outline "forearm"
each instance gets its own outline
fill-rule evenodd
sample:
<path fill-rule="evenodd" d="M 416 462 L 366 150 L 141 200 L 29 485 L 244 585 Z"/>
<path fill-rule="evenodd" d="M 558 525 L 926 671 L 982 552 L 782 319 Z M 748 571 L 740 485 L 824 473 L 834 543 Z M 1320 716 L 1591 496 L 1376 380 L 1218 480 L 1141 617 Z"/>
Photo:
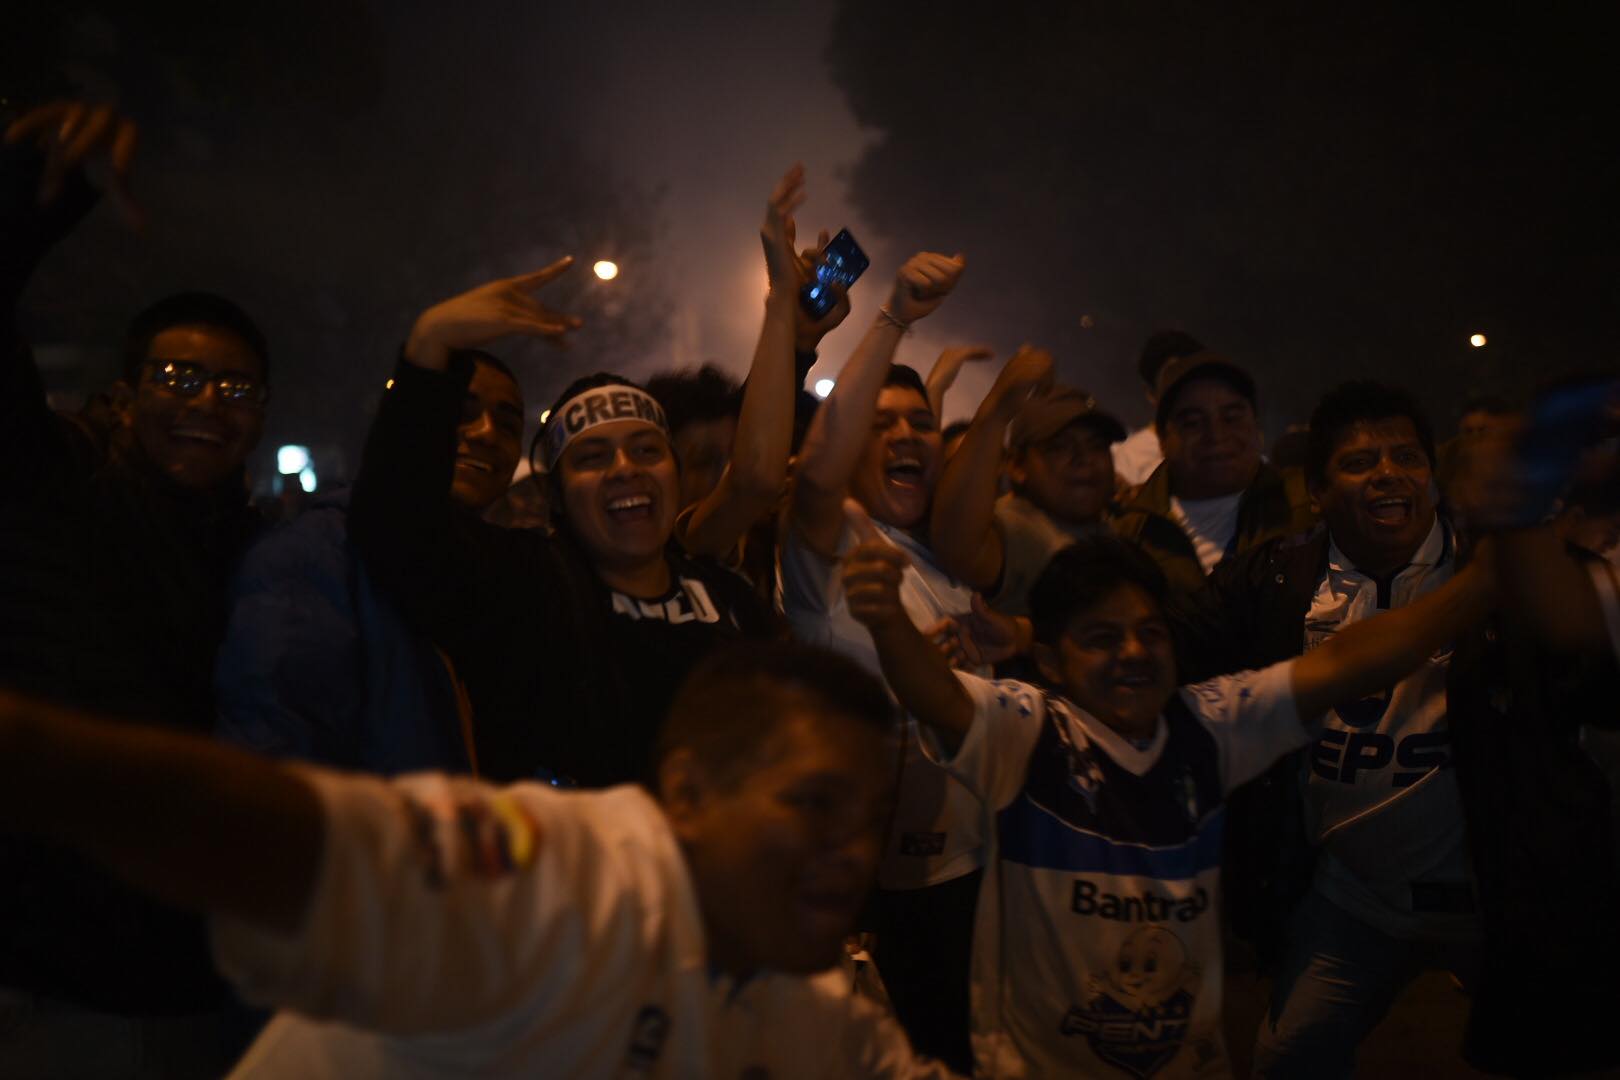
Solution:
<path fill-rule="evenodd" d="M 1000 579 L 1004 555 L 1003 544 L 994 522 L 1005 420 L 988 400 L 976 415 L 956 453 L 946 463 L 937 486 L 931 520 L 932 548 L 946 570 L 976 589 L 987 589 Z"/>
<path fill-rule="evenodd" d="M 876 414 L 877 401 L 903 332 L 900 327 L 881 317 L 870 328 L 840 372 L 833 391 L 817 411 L 800 454 L 798 472 L 819 490 L 844 490 L 863 451 Z"/>
<path fill-rule="evenodd" d="M 146 892 L 180 907 L 241 918 L 274 930 L 291 931 L 299 925 L 316 883 L 324 833 L 321 806 L 312 787 L 288 769 L 216 743 L 169 732 L 97 721 L 17 698 L 0 698 L 0 828 L 57 842 L 98 861 Z"/>
<path fill-rule="evenodd" d="M 1292 679 L 1297 711 L 1308 722 L 1339 703 L 1384 690 L 1416 670 L 1434 653 L 1488 615 L 1494 604 L 1490 567 L 1476 563 L 1456 575 L 1449 583 L 1406 606 L 1351 625 L 1301 657 L 1294 665 Z"/>
<path fill-rule="evenodd" d="M 971 700 L 940 651 L 907 618 L 896 618 L 871 631 L 885 678 L 904 709 L 917 720 L 933 728 L 952 750 L 957 746 L 970 728 L 974 712 Z"/>
<path fill-rule="evenodd" d="M 1604 617 L 1587 570 L 1567 550 L 1551 527 L 1507 531 L 1497 537 L 1498 577 L 1505 605 L 1525 620 L 1537 637 L 1555 651 L 1608 651 L 1610 644 Z"/>
<path fill-rule="evenodd" d="M 794 297 L 790 291 L 773 291 L 767 300 L 764 320 L 745 388 L 740 416 L 729 463 L 717 488 L 694 508 L 681 533 L 682 544 L 694 554 L 722 557 L 729 553 L 752 525 L 775 504 L 786 478 L 796 400 Z"/>

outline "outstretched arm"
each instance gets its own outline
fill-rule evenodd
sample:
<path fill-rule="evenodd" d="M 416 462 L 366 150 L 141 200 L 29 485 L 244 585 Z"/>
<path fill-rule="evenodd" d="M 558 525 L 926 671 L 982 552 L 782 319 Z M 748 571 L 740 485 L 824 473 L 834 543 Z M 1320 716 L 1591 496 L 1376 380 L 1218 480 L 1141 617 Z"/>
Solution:
<path fill-rule="evenodd" d="M 314 888 L 324 839 L 319 799 L 308 783 L 284 767 L 211 741 L 149 728 L 102 722 L 11 695 L 0 695 L 0 829 L 36 836 L 71 847 L 115 871 L 140 888 L 176 906 L 235 917 L 270 930 L 291 931 L 299 925 Z"/>
<path fill-rule="evenodd" d="M 771 196 L 761 233 L 770 285 L 762 328 L 748 376 L 731 457 L 717 487 L 682 522 L 681 542 L 691 553 L 719 557 L 729 554 L 752 525 L 775 505 L 785 481 L 791 443 L 797 388 L 795 345 L 800 315 L 798 297 L 805 270 L 794 248 L 795 229 L 792 213 L 805 199 L 803 166 L 795 166 L 782 179 Z"/>
<path fill-rule="evenodd" d="M 898 587 L 908 559 L 905 553 L 882 540 L 867 521 L 858 528 L 863 541 L 847 555 L 842 576 L 850 613 L 868 629 L 876 646 L 885 679 L 907 713 L 936 730 L 947 750 L 954 752 L 972 725 L 974 713 L 973 701 L 953 673 L 944 655 L 919 631 L 901 605 Z"/>
<path fill-rule="evenodd" d="M 811 549 L 828 558 L 834 558 L 843 526 L 843 502 L 855 467 L 863 451 L 876 414 L 877 400 L 901 337 L 908 325 L 934 311 L 958 282 L 966 262 L 961 256 L 950 257 L 924 252 L 909 259 L 899 273 L 890 301 L 844 366 L 831 394 L 817 411 L 801 449 L 795 475 L 790 513 L 792 526 L 797 528 Z"/>
<path fill-rule="evenodd" d="M 980 405 L 956 453 L 947 460 L 935 494 L 931 533 L 934 552 L 947 571 L 977 590 L 991 589 L 1001 579 L 1005 558 L 1005 543 L 994 516 L 1005 429 L 1031 394 L 1040 394 L 1052 385 L 1053 365 L 1049 352 L 1024 345 L 1008 362 L 991 390 Z"/>
<path fill-rule="evenodd" d="M 1379 691 L 1415 671 L 1427 658 L 1490 613 L 1496 601 L 1489 546 L 1481 548 L 1477 560 L 1440 588 L 1406 606 L 1349 626 L 1295 661 L 1292 668 L 1292 687 L 1298 716 L 1310 725 L 1334 705 Z"/>

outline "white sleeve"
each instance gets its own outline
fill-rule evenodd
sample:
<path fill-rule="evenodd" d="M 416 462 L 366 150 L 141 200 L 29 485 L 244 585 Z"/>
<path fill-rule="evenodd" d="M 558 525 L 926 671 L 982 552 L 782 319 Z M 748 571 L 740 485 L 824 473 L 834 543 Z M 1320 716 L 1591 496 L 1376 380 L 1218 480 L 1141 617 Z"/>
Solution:
<path fill-rule="evenodd" d="M 919 725 L 920 740 L 927 756 L 945 769 L 991 809 L 998 810 L 1011 802 L 1022 788 L 1029 761 L 1046 715 L 1044 694 L 1032 686 L 1012 680 L 990 681 L 960 670 L 954 672 L 974 704 L 972 724 L 954 755 L 948 754 L 927 725 Z"/>
<path fill-rule="evenodd" d="M 778 558 L 778 572 L 780 597 L 783 610 L 790 617 L 796 614 L 826 614 L 837 604 L 842 587 L 839 563 L 835 560 L 829 560 L 810 548 L 803 540 L 793 522 L 787 519 L 783 524 L 784 533 L 779 545 Z M 847 526 L 840 537 L 839 552 L 844 552 L 851 546 L 852 536 Z"/>
<path fill-rule="evenodd" d="M 1229 791 L 1266 771 L 1281 755 L 1309 743 L 1314 735 L 1304 727 L 1297 711 L 1292 686 L 1293 659 L 1256 671 L 1247 671 L 1184 687 L 1180 692 L 1185 703 L 1211 733 L 1219 746 L 1224 790 Z"/>
<path fill-rule="evenodd" d="M 1595 560 L 1589 563 L 1588 567 L 1608 632 L 1612 648 L 1620 660 L 1620 584 L 1616 580 L 1615 568 L 1607 561 Z"/>
<path fill-rule="evenodd" d="M 392 781 L 301 768 L 318 792 L 326 825 L 318 880 L 299 931 L 288 936 L 222 917 L 212 923 L 215 962 L 249 1002 L 395 1034 L 459 1030 L 502 1016 L 546 984 L 564 985 L 581 958 L 583 921 L 600 902 L 609 869 L 588 827 L 569 812 L 564 796 L 531 784 L 501 790 L 475 781 L 425 774 Z"/>

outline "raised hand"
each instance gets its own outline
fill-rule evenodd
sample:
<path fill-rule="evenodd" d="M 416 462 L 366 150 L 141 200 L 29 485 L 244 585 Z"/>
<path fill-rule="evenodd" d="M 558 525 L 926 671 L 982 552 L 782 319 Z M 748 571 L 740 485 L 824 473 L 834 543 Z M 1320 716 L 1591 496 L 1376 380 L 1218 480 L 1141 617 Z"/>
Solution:
<path fill-rule="evenodd" d="M 559 346 L 565 344 L 565 334 L 583 325 L 579 318 L 552 311 L 529 294 L 566 272 L 573 265 L 573 256 L 567 256 L 546 267 L 526 274 L 490 282 L 431 307 L 419 316 L 406 344 L 406 359 L 422 367 L 443 371 L 453 350 L 480 347 L 509 336 L 537 337 Z"/>
<path fill-rule="evenodd" d="M 131 171 L 139 139 L 138 126 L 109 105 L 92 105 L 81 102 L 62 101 L 34 108 L 8 126 L 3 141 L 9 145 L 33 139 L 46 158 L 38 195 L 41 206 L 56 200 L 69 173 L 104 154 L 109 167 L 109 187 L 122 214 L 132 227 L 140 228 L 145 218 L 130 192 Z"/>
<path fill-rule="evenodd" d="M 1010 419 L 1028 398 L 1043 394 L 1051 388 L 1054 380 L 1054 368 L 1052 356 L 1047 350 L 1025 344 L 1020 348 L 1002 369 L 988 396 L 1005 419 Z"/>
<path fill-rule="evenodd" d="M 796 298 L 798 290 L 806 279 L 795 249 L 795 225 L 792 214 L 806 199 L 804 180 L 805 172 L 803 164 L 795 164 L 779 181 L 770 198 L 761 232 L 769 284 L 773 292 L 780 290 Z"/>
<path fill-rule="evenodd" d="M 937 417 L 941 416 L 945 395 L 956 380 L 964 363 L 988 361 L 994 357 L 994 350 L 984 345 L 970 346 L 956 346 L 945 349 L 936 360 L 926 379 L 927 395 L 931 408 Z"/>
<path fill-rule="evenodd" d="M 845 556 L 842 575 L 847 605 L 852 616 L 870 630 L 876 630 L 897 620 L 910 621 L 899 597 L 899 584 L 910 559 L 905 553 L 883 539 L 862 510 L 849 514 L 857 535 L 857 545 Z"/>
<path fill-rule="evenodd" d="M 957 284 L 965 267 L 965 258 L 961 254 L 946 256 L 936 253 L 925 252 L 915 255 L 904 264 L 899 273 L 888 306 L 889 313 L 901 323 L 910 324 L 933 313 Z"/>

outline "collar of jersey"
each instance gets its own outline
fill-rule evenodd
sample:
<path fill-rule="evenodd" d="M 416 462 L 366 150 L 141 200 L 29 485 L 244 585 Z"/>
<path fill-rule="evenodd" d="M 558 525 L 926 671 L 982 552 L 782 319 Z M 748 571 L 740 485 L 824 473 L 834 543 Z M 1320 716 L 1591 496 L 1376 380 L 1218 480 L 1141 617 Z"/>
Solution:
<path fill-rule="evenodd" d="M 1444 562 L 1448 554 L 1450 536 L 1440 516 L 1436 514 L 1431 529 L 1410 562 L 1396 574 L 1397 578 L 1414 569 L 1430 569 Z M 1330 545 L 1328 557 L 1328 567 L 1330 571 L 1364 577 L 1369 577 L 1358 569 L 1338 547 L 1330 532 Z"/>
<path fill-rule="evenodd" d="M 1093 742 L 1117 764 L 1137 776 L 1144 775 L 1158 760 L 1163 751 L 1168 735 L 1168 726 L 1161 712 L 1157 719 L 1153 736 L 1146 748 L 1139 749 L 1128 739 L 1070 701 L 1065 699 L 1060 702 L 1060 710 L 1069 738 L 1078 746 Z"/>

